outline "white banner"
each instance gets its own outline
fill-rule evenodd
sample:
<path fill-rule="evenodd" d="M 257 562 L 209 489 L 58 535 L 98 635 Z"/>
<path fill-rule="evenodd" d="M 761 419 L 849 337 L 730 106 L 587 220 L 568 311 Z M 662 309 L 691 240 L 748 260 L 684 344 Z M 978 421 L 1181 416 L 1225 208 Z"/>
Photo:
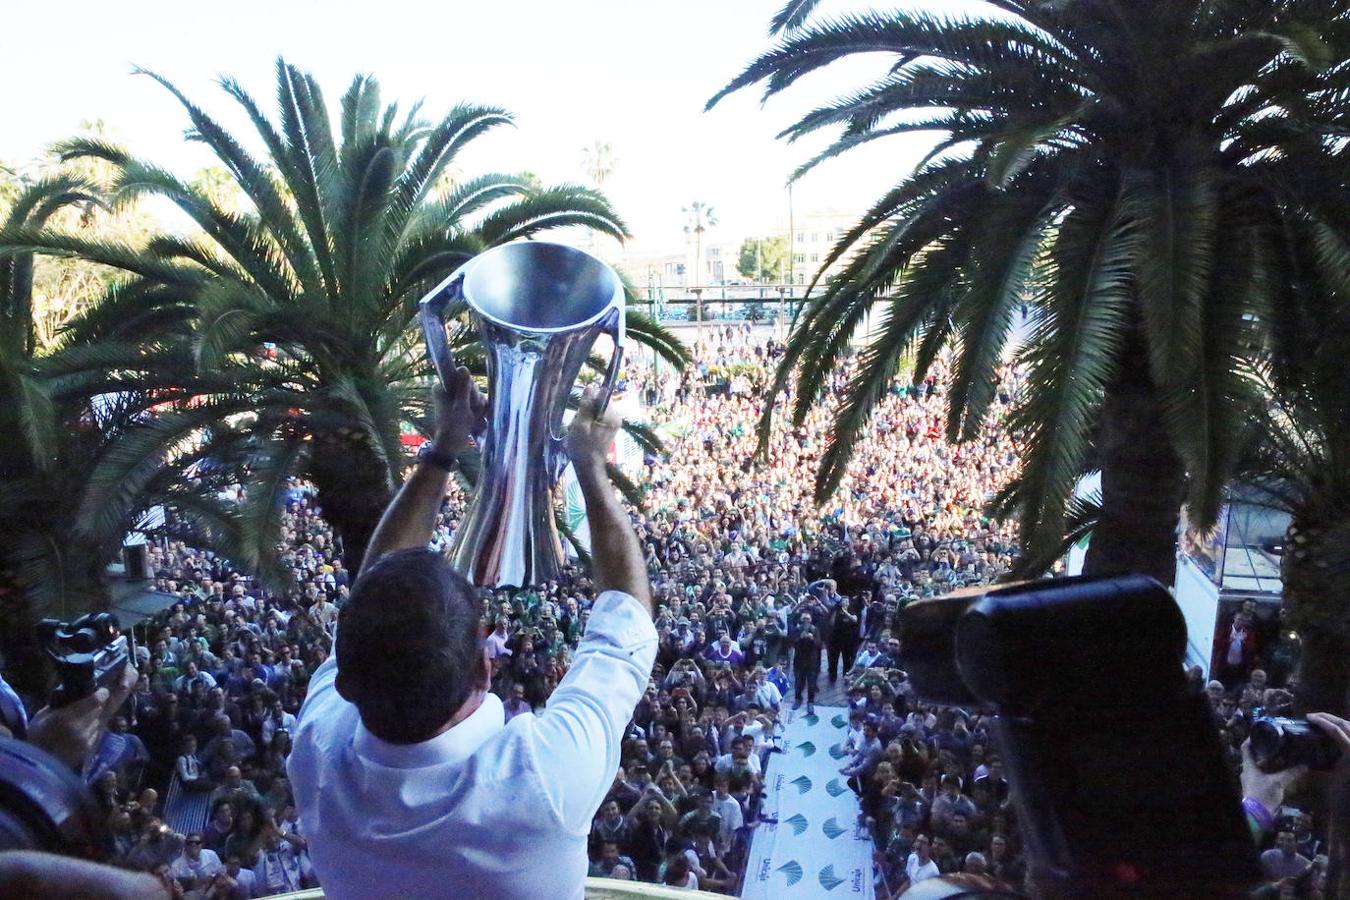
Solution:
<path fill-rule="evenodd" d="M 783 740 L 784 753 L 771 753 L 766 771 L 765 816 L 778 821 L 761 825 L 754 833 L 741 897 L 762 900 L 801 897 L 848 897 L 873 898 L 872 840 L 860 823 L 857 798 L 838 771 L 844 763 L 841 745 L 847 723 L 845 708 L 818 707 L 815 715 L 807 716 L 802 709 L 788 712 Z"/>

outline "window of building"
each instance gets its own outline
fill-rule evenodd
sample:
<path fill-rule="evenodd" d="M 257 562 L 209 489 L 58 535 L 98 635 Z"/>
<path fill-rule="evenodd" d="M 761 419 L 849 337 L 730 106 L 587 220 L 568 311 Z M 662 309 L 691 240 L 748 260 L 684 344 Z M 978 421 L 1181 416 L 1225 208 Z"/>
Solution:
<path fill-rule="evenodd" d="M 819 243 L 819 233 L 812 233 L 810 241 L 812 243 Z"/>
<path fill-rule="evenodd" d="M 805 232 L 798 232 L 796 235 L 796 241 L 800 243 L 800 242 L 804 242 L 805 238 Z"/>
<path fill-rule="evenodd" d="M 811 262 L 815 263 L 819 262 L 819 253 L 811 253 L 810 258 Z"/>
<path fill-rule="evenodd" d="M 794 261 L 797 263 L 805 263 L 806 261 L 805 254 L 795 254 Z"/>

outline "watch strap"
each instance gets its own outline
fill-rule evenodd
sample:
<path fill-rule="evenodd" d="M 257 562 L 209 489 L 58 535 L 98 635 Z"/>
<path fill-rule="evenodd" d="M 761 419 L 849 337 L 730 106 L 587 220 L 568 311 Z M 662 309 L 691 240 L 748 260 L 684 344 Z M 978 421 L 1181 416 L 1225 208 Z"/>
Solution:
<path fill-rule="evenodd" d="M 456 463 L 456 454 L 436 448 L 429 441 L 421 445 L 417 455 L 418 461 L 431 465 L 448 473 L 453 471 Z"/>

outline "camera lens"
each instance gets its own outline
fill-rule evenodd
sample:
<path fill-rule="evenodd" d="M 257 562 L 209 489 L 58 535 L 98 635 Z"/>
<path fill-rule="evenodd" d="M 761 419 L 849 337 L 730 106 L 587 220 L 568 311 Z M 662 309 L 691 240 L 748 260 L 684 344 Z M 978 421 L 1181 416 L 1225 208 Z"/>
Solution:
<path fill-rule="evenodd" d="M 1263 717 L 1254 721 L 1250 735 L 1252 754 L 1259 768 L 1268 771 L 1277 771 L 1300 765 L 1319 770 L 1326 770 L 1335 766 L 1340 756 L 1340 749 L 1331 737 L 1305 720 L 1279 717 Z"/>
<path fill-rule="evenodd" d="M 1251 754 L 1259 768 L 1269 770 L 1287 767 L 1279 764 L 1284 745 L 1284 730 L 1277 721 L 1267 718 L 1259 718 L 1253 724 L 1249 736 Z"/>

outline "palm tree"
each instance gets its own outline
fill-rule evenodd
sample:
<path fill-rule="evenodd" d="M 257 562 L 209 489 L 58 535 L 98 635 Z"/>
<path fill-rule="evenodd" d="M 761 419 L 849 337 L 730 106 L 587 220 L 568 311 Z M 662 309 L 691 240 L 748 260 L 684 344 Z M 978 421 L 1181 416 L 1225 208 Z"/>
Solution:
<path fill-rule="evenodd" d="M 1253 369 L 1253 376 L 1271 401 L 1252 411 L 1247 448 L 1239 469 L 1258 497 L 1291 516 L 1282 556 L 1283 591 L 1290 624 L 1301 637 L 1298 698 L 1304 710 L 1326 710 L 1342 716 L 1350 709 L 1350 369 L 1345 364 L 1350 355 L 1350 283 L 1350 260 L 1339 254 L 1339 284 L 1323 281 L 1324 292 L 1301 310 L 1289 356 Z M 1303 262 L 1316 270 L 1320 267 L 1315 255 L 1335 248 L 1333 244 L 1304 244 Z"/>
<path fill-rule="evenodd" d="M 681 210 L 687 219 L 684 229 L 686 235 L 691 235 L 694 241 L 694 267 L 693 280 L 695 287 L 696 310 L 699 334 L 701 338 L 702 320 L 702 305 L 701 300 L 702 288 L 706 286 L 701 248 L 703 233 L 710 227 L 718 224 L 713 207 L 697 200 Z"/>
<path fill-rule="evenodd" d="M 487 247 L 562 227 L 581 226 L 623 239 L 625 226 L 598 191 L 567 184 L 541 188 L 525 177 L 493 173 L 460 180 L 450 191 L 436 193 L 437 182 L 466 144 L 512 118 L 501 108 L 462 104 L 431 124 L 419 118 L 419 105 L 401 115 L 397 104 L 383 106 L 375 79 L 358 75 L 341 99 L 339 121 L 332 122 L 318 82 L 283 60 L 277 60 L 278 121 L 269 120 L 252 96 L 230 78 L 220 84 L 249 118 L 268 156 L 260 159 L 164 78 L 150 75 L 181 102 L 191 123 L 190 136 L 210 148 L 249 206 L 244 212 L 221 209 L 219 184 L 209 192 L 101 140 L 72 140 L 62 147 L 65 159 L 96 157 L 114 164 L 117 201 L 154 194 L 172 201 L 197 224 L 198 235 L 159 235 L 145 251 L 20 228 L 0 237 L 0 249 L 75 254 L 122 269 L 132 276 L 122 291 L 96 310 L 89 327 L 105 339 L 124 337 L 132 327 L 189 328 L 196 364 L 180 373 L 180 385 L 207 378 L 211 388 L 141 424 L 91 475 L 85 504 L 113 521 L 141 505 L 144 486 L 160 466 L 210 461 L 214 470 L 230 466 L 249 484 L 249 498 L 238 517 L 250 544 L 245 555 L 265 566 L 273 556 L 280 526 L 279 509 L 291 476 L 303 476 L 315 483 L 323 511 L 342 541 L 345 563 L 357 571 L 372 530 L 402 475 L 401 424 L 424 424 L 430 371 L 411 325 L 417 301 L 459 265 Z M 629 333 L 679 361 L 684 356 L 676 341 L 639 314 L 629 314 Z M 460 327 L 461 353 L 473 364 L 472 336 Z"/>
<path fill-rule="evenodd" d="M 57 343 L 39 341 L 38 321 L 43 317 L 34 296 L 35 266 L 32 252 L 0 257 L 0 435 L 0 525 L 0 648 L 25 690 L 40 691 L 45 670 L 32 625 L 41 616 L 72 617 L 107 605 L 104 572 L 120 551 L 124 534 L 135 524 L 130 515 L 113 521 L 104 510 L 84 504 L 91 474 L 119 451 L 121 440 L 138 429 L 151 407 L 185 397 L 174 368 L 190 364 L 190 346 L 165 334 L 147 341 L 90 340 L 81 318 L 69 323 Z M 56 172 L 30 183 L 11 205 L 4 223 L 7 229 L 39 229 L 66 208 L 105 209 L 98 186 L 79 174 Z M 231 514 L 177 478 L 177 473 L 162 467 L 142 481 L 143 506 L 171 500 L 200 513 L 210 525 L 194 534 L 200 545 L 234 552 Z"/>
<path fill-rule="evenodd" d="M 777 393 L 797 377 L 793 417 L 802 420 L 834 364 L 874 307 L 881 315 L 836 417 L 816 485 L 822 499 L 836 487 L 872 409 L 909 351 L 920 379 L 945 347 L 956 351 L 946 422 L 950 440 L 971 439 L 986 419 L 1012 326 L 1025 304 L 1032 334 L 1021 355 L 1029 374 L 1010 421 L 1022 450 L 1022 470 L 995 510 L 1018 517 L 1027 560 L 1050 560 L 1069 527 L 1069 498 L 1080 475 L 1102 471 L 1102 505 L 1086 562 L 1089 573 L 1138 571 L 1171 582 L 1179 507 L 1205 526 L 1214 521 L 1252 387 L 1235 363 L 1277 322 L 1307 277 L 1294 263 L 1297 245 L 1309 228 L 1340 227 L 1344 178 L 1312 179 L 1309 174 L 1343 171 L 1346 106 L 1346 3 L 1342 0 L 1164 0 L 1044 2 L 1037 0 L 985 0 L 990 14 L 967 18 L 919 12 L 871 12 L 809 24 L 814 0 L 796 0 L 773 23 L 785 36 L 708 102 L 761 81 L 768 97 L 838 59 L 870 53 L 892 63 L 883 78 L 811 111 L 781 134 L 789 141 L 840 125 L 838 139 L 793 174 L 885 136 L 922 131 L 938 136 L 934 150 L 874 205 L 828 254 L 821 271 L 851 252 L 846 266 L 809 302 L 778 371 Z"/>
<path fill-rule="evenodd" d="M 586 174 L 597 189 L 603 189 L 605 183 L 617 167 L 619 160 L 614 154 L 612 146 L 608 142 L 596 141 L 591 145 L 582 149 L 583 163 Z"/>

